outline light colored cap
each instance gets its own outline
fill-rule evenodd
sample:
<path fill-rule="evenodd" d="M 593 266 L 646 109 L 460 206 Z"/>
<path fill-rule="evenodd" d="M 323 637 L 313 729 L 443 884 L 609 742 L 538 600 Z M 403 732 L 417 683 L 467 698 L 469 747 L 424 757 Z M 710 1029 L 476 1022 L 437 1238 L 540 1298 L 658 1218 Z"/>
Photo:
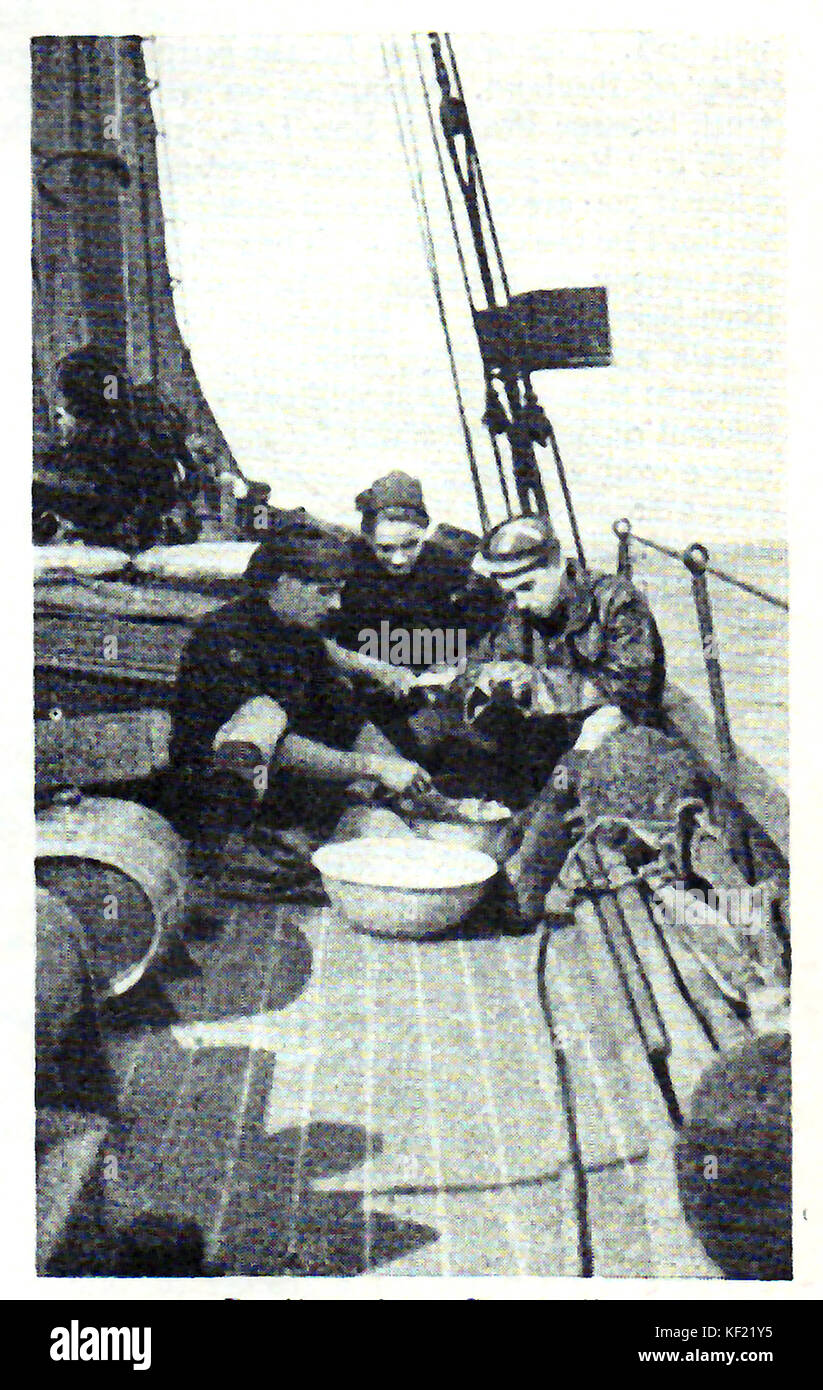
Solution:
<path fill-rule="evenodd" d="M 511 518 L 501 523 L 486 536 L 474 564 L 476 572 L 493 577 L 509 577 L 548 565 L 552 566 L 561 562 L 561 548 L 548 516 L 526 515 Z"/>

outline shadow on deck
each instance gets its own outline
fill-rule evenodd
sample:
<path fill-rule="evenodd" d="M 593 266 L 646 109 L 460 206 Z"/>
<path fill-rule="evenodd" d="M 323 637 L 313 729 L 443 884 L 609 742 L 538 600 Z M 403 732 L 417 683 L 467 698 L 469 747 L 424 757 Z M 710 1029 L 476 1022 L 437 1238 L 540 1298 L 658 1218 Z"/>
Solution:
<path fill-rule="evenodd" d="M 476 929 L 432 942 L 385 940 L 349 931 L 324 906 L 227 904 L 222 928 L 209 939 L 191 940 L 153 978 L 108 1011 L 108 1038 L 124 1121 L 109 1139 L 110 1176 L 105 1185 L 107 1220 L 120 1231 L 154 1221 L 201 1237 L 204 1273 L 245 1275 L 490 1274 L 577 1275 L 579 1271 L 574 1186 L 555 1062 L 538 1006 L 533 938 L 506 938 Z M 675 1192 L 672 1129 L 605 1056 L 592 1089 L 593 1122 L 582 1154 L 589 1187 L 596 1272 L 619 1276 L 717 1274 L 684 1224 Z M 59 1273 L 100 1273 L 92 1255 L 74 1254 Z M 165 1267 L 120 1268 L 117 1273 L 192 1273 L 192 1269 Z"/>

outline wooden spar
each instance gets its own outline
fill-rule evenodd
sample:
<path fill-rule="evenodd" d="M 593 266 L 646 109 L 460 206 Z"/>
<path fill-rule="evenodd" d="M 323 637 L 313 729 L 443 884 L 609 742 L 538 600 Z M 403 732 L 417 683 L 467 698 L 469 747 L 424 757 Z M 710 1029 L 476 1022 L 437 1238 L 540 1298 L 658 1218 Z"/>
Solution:
<path fill-rule="evenodd" d="M 671 1044 L 666 1028 L 626 917 L 626 904 L 620 896 L 621 891 L 616 885 L 613 891 L 600 892 L 597 885 L 612 877 L 594 844 L 580 843 L 578 861 L 587 884 L 593 889 L 592 901 L 603 935 L 613 959 L 639 1036 L 650 1065 L 659 1083 L 674 1123 L 680 1123 L 682 1116 L 668 1070 Z"/>

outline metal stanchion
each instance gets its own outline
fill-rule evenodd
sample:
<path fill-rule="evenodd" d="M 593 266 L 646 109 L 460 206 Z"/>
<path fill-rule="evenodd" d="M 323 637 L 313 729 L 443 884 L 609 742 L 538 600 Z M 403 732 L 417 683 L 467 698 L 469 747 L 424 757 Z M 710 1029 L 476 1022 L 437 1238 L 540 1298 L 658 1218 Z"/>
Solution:
<path fill-rule="evenodd" d="M 683 552 L 682 559 L 690 575 L 712 705 L 717 741 L 724 767 L 726 785 L 731 793 L 726 799 L 726 811 L 731 813 L 728 829 L 734 854 L 750 882 L 754 879 L 751 851 L 741 811 L 736 796 L 738 780 L 737 753 L 731 730 L 706 575 L 709 557 L 706 546 L 695 542 Z"/>
<path fill-rule="evenodd" d="M 630 580 L 632 576 L 632 564 L 630 548 L 632 532 L 631 521 L 624 517 L 614 522 L 612 528 L 618 540 L 617 573 Z"/>

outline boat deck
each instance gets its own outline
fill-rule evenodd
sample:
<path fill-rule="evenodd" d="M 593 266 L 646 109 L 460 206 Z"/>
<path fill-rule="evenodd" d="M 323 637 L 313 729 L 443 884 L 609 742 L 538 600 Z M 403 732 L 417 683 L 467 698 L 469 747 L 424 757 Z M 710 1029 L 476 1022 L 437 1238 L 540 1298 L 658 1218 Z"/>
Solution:
<path fill-rule="evenodd" d="M 221 932 L 213 942 L 187 942 L 190 958 L 123 1001 L 109 1039 L 128 1125 L 108 1139 L 118 1163 L 105 1188 L 110 1217 L 120 1225 L 149 1210 L 198 1221 L 213 1269 L 228 1273 L 579 1274 L 590 1242 L 593 1273 L 614 1276 L 718 1275 L 681 1216 L 673 1164 L 677 1120 L 654 1075 L 593 902 L 580 908 L 576 925 L 558 933 L 546 977 L 575 1095 L 583 1173 L 570 1150 L 561 1082 L 563 1064 L 538 1005 L 536 940 L 465 931 L 461 937 L 415 943 L 354 934 L 325 908 L 227 901 Z M 38 585 L 38 712 L 62 709 L 64 721 L 38 720 L 38 775 L 41 786 L 114 779 L 149 776 L 164 767 L 168 700 L 181 648 L 197 618 L 220 601 L 213 596 L 97 582 Z M 686 957 L 673 962 L 639 913 L 643 965 L 665 1025 L 670 1087 L 683 1114 L 697 1078 L 716 1054 L 707 1030 L 683 998 L 683 978 L 705 999 L 707 985 Z M 788 807 L 740 754 L 740 795 L 748 814 L 786 857 Z M 672 688 L 667 707 L 676 727 L 718 785 L 724 776 L 711 728 L 699 710 Z M 716 997 L 714 1042 L 725 1049 L 746 1036 Z M 102 638 L 114 631 L 119 639 L 117 670 L 100 660 Z M 580 1209 L 581 1177 L 586 1187 L 585 1240 Z M 770 853 L 757 873 L 773 872 Z"/>
<path fill-rule="evenodd" d="M 570 1156 L 556 1055 L 538 1002 L 536 938 L 496 936 L 475 931 L 430 941 L 391 940 L 350 931 L 327 906 L 228 902 L 221 931 L 212 941 L 187 943 L 191 958 L 120 1005 L 117 1030 L 109 1035 L 125 1116 L 105 1187 L 109 1216 L 119 1224 L 150 1210 L 198 1222 L 204 1235 L 210 1268 L 224 1274 L 580 1275 L 579 1193 Z M 576 1090 L 594 1274 L 617 1276 L 718 1275 L 681 1216 L 673 1170 L 674 1128 L 631 1021 L 620 1017 L 619 986 L 604 955 L 594 914 L 561 934 L 551 973 Z M 677 1019 L 678 1056 L 671 1059 L 678 1082 L 702 1069 L 712 1051 L 691 1016 Z M 679 996 L 670 974 L 667 1008 L 677 1009 Z M 575 1060 L 575 1038 L 586 1053 Z"/>

